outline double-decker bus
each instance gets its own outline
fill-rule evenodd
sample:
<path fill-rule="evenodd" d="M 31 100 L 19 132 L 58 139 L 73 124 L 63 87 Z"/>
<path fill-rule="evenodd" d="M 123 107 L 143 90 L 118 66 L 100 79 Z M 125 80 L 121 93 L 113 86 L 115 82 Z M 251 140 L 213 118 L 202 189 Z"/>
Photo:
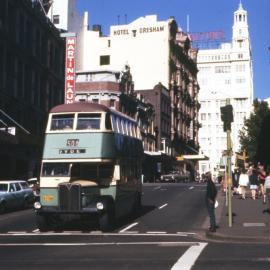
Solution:
<path fill-rule="evenodd" d="M 46 130 L 40 177 L 40 200 L 35 205 L 37 225 L 40 231 L 46 231 L 59 226 L 64 222 L 76 216 L 83 219 L 97 220 L 101 230 L 110 230 L 115 219 L 139 208 L 141 204 L 141 166 L 143 150 L 140 131 L 135 120 L 123 114 L 103 105 L 91 103 L 75 103 L 56 106 L 50 111 Z"/>

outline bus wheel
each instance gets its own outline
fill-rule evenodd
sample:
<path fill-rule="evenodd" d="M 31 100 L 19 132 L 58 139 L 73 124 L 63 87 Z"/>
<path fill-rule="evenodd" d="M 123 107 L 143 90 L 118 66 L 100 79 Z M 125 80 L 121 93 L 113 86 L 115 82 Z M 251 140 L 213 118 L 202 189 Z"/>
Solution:
<path fill-rule="evenodd" d="M 107 232 L 113 230 L 114 225 L 115 221 L 115 219 L 114 208 L 109 208 L 99 219 L 99 227 L 101 231 Z"/>

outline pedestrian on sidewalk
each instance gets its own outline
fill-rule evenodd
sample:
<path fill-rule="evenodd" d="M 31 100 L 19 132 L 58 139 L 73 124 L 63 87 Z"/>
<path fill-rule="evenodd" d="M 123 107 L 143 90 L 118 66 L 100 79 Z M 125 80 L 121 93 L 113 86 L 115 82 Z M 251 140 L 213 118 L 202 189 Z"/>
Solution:
<path fill-rule="evenodd" d="M 256 195 L 259 183 L 258 180 L 258 171 L 256 167 L 253 167 L 252 170 L 250 177 L 249 175 L 250 188 L 253 201 L 254 200 L 256 199 Z"/>
<path fill-rule="evenodd" d="M 259 163 L 258 166 L 258 180 L 259 184 L 258 191 L 258 197 L 263 197 L 263 198 L 265 202 L 265 192 L 264 188 L 266 175 L 266 172 L 263 165 Z"/>
<path fill-rule="evenodd" d="M 267 201 L 268 207 L 267 211 L 270 215 L 270 171 L 268 170 L 266 174 L 265 183 L 265 194 Z M 266 202 L 265 200 L 264 202 Z"/>
<path fill-rule="evenodd" d="M 245 199 L 246 195 L 246 189 L 249 183 L 249 177 L 246 170 L 243 168 L 242 167 L 241 172 L 239 178 L 239 185 L 241 189 L 241 197 L 240 197 L 241 199 Z"/>
<path fill-rule="evenodd" d="M 210 227 L 209 229 L 211 232 L 215 232 L 217 227 L 216 223 L 215 214 L 215 205 L 217 193 L 217 189 L 212 179 L 211 174 L 209 171 L 208 173 L 206 173 L 207 184 L 206 197 L 206 204 L 210 220 Z"/>

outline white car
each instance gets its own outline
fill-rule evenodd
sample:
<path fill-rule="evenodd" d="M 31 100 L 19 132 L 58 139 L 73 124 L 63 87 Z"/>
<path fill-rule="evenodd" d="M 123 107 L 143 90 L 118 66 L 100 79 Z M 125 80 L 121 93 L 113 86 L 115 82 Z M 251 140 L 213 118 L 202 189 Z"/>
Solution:
<path fill-rule="evenodd" d="M 29 186 L 27 182 L 23 180 L 0 180 L 0 213 L 3 213 L 7 211 L 7 210 L 19 208 L 26 208 L 33 204 L 34 200 L 34 195 L 32 190 Z"/>

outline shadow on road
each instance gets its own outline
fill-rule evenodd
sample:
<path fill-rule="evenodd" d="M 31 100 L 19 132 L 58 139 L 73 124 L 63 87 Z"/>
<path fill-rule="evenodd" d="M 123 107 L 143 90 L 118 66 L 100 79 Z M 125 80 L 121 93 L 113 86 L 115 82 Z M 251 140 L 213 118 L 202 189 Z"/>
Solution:
<path fill-rule="evenodd" d="M 95 219 L 90 220 L 86 218 L 84 219 L 73 219 L 69 221 L 64 222 L 54 230 L 55 232 L 70 231 L 79 231 L 88 232 L 100 230 L 99 229 L 98 221 Z M 120 228 L 125 226 L 133 222 L 137 219 L 156 209 L 156 207 L 155 206 L 147 205 L 142 205 L 142 206 L 138 213 L 122 217 L 116 220 L 114 225 L 112 229 L 108 232 L 115 232 L 119 230 Z"/>

